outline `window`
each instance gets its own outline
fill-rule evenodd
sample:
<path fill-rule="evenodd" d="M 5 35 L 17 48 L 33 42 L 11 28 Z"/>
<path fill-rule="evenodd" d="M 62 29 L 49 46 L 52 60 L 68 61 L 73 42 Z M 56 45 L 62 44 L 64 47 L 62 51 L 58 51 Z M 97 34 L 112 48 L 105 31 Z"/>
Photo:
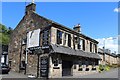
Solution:
<path fill-rule="evenodd" d="M 22 40 L 22 45 L 26 45 L 27 41 L 27 38 L 26 38 Z"/>
<path fill-rule="evenodd" d="M 81 41 L 79 37 L 78 40 L 78 49 L 81 49 L 81 43 L 80 45 Z"/>
<path fill-rule="evenodd" d="M 84 39 L 80 39 L 79 37 L 79 42 L 78 46 L 79 44 L 78 49 L 80 49 L 85 51 L 85 40 Z"/>
<path fill-rule="evenodd" d="M 68 46 L 71 47 L 71 36 L 72 35 L 68 34 Z"/>
<path fill-rule="evenodd" d="M 54 57 L 56 58 L 53 58 L 53 62 L 54 66 L 58 66 L 59 62 L 58 58 Z"/>
<path fill-rule="evenodd" d="M 82 61 L 80 59 L 79 61 L 79 67 L 83 66 L 82 65 Z"/>
<path fill-rule="evenodd" d="M 85 61 L 86 67 L 88 67 L 89 63 L 87 59 Z"/>
<path fill-rule="evenodd" d="M 76 46 L 75 46 L 77 42 L 77 38 L 78 37 L 74 36 L 73 43 L 73 48 L 76 49 Z"/>
<path fill-rule="evenodd" d="M 80 39 L 80 49 L 83 50 L 83 41 L 84 40 Z"/>
<path fill-rule="evenodd" d="M 57 31 L 57 44 L 62 44 L 62 32 L 58 30 Z"/>
<path fill-rule="evenodd" d="M 85 40 L 82 41 L 83 50 L 85 51 Z"/>
<path fill-rule="evenodd" d="M 66 45 L 67 37 L 67 33 L 64 33 L 64 44 L 62 45 Z"/>
<path fill-rule="evenodd" d="M 49 44 L 49 30 L 44 30 L 43 32 L 43 36 L 42 45 L 45 46 Z"/>
<path fill-rule="evenodd" d="M 97 44 L 95 44 L 95 53 L 97 53 Z"/>
<path fill-rule="evenodd" d="M 95 65 L 98 65 L 99 64 L 99 60 L 96 59 L 95 61 Z"/>
<path fill-rule="evenodd" d="M 92 52 L 92 43 L 90 41 L 90 52 Z"/>
<path fill-rule="evenodd" d="M 95 59 L 90 60 L 92 61 L 92 65 L 94 68 L 95 64 Z"/>

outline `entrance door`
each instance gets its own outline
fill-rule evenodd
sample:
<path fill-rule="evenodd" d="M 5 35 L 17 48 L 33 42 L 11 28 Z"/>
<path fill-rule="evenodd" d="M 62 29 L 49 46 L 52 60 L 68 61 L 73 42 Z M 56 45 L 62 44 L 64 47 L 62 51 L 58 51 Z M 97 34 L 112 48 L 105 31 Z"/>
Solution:
<path fill-rule="evenodd" d="M 72 74 L 72 68 L 73 62 L 71 61 L 67 61 L 63 60 L 62 63 L 62 76 L 71 76 Z"/>

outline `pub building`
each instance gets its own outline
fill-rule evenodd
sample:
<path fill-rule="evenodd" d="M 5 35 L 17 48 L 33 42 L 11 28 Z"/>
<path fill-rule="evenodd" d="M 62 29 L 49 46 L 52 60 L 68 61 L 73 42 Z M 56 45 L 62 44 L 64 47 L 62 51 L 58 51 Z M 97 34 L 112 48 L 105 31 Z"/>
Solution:
<path fill-rule="evenodd" d="M 81 33 L 81 28 L 80 24 L 76 25 L 73 29 L 71 29 L 65 26 L 46 18 L 37 14 L 36 11 L 36 5 L 35 3 L 31 3 L 27 5 L 26 8 L 25 14 L 22 19 L 16 27 L 13 32 L 11 36 L 11 41 L 9 45 L 9 59 L 11 70 L 14 71 L 25 74 L 26 75 L 30 74 L 34 75 L 38 77 L 42 77 L 55 78 L 66 76 L 71 76 L 84 74 L 93 73 L 98 71 L 99 60 L 101 60 L 101 59 L 98 54 L 97 46 L 98 42 L 95 40 Z"/>

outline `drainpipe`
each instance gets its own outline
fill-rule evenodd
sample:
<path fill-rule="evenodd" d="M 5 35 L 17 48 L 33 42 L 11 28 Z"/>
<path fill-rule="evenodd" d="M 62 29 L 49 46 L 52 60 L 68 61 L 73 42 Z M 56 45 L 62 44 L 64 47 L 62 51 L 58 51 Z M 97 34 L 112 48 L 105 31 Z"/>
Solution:
<path fill-rule="evenodd" d="M 27 64 L 27 54 L 28 56 L 27 51 L 27 46 L 26 48 L 26 55 L 25 66 L 25 73 L 23 74 L 26 74 L 26 70 Z"/>
<path fill-rule="evenodd" d="M 19 74 L 20 72 L 21 64 L 21 60 L 22 48 L 22 37 L 21 39 L 21 45 L 20 56 L 19 67 Z"/>

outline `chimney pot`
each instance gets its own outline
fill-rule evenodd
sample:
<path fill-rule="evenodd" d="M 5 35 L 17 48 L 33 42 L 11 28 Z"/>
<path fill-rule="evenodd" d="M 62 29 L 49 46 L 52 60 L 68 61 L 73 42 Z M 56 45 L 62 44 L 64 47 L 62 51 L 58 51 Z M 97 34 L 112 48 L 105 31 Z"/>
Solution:
<path fill-rule="evenodd" d="M 73 29 L 77 32 L 80 32 L 81 34 L 81 28 L 80 24 L 76 24 L 78 25 L 75 25 Z"/>
<path fill-rule="evenodd" d="M 32 11 L 36 11 L 36 4 L 32 3 L 30 3 L 30 4 L 26 6 L 26 14 L 27 14 Z"/>

